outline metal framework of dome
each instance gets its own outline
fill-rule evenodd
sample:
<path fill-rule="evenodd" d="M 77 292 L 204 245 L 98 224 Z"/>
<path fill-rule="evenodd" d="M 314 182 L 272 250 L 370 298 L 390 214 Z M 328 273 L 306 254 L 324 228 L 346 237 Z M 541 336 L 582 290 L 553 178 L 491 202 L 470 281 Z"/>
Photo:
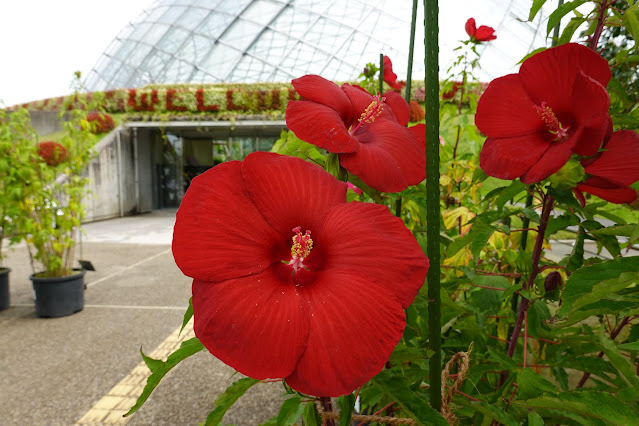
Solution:
<path fill-rule="evenodd" d="M 392 58 L 397 73 L 405 78 L 412 0 L 158 0 L 122 30 L 105 51 L 87 77 L 85 84 L 89 90 L 105 90 L 127 87 L 138 87 L 154 83 L 185 83 L 284 82 L 306 74 L 318 74 L 328 79 L 342 81 L 356 79 L 367 62 L 377 62 L 381 52 Z M 445 70 L 452 57 L 452 48 L 464 37 L 463 24 L 474 11 L 478 22 L 494 25 L 499 36 L 497 42 L 481 47 L 491 63 L 480 77 L 489 78 L 505 73 L 533 47 L 544 45 L 544 38 L 536 23 L 520 22 L 527 17 L 529 2 L 525 0 L 486 0 L 481 2 L 464 0 L 443 3 L 440 10 L 440 69 Z M 413 69 L 413 78 L 423 78 L 423 49 L 416 48 Z M 424 34 L 419 24 L 415 42 L 420 46 Z M 417 22 L 423 22 L 423 13 L 420 9 Z M 459 16 L 459 10 L 468 10 L 468 15 Z"/>

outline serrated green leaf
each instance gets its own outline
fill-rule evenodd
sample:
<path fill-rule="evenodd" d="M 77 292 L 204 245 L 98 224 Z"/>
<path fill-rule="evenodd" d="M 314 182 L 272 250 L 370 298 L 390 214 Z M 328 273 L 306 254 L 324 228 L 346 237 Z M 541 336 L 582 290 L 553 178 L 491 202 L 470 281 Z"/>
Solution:
<path fill-rule="evenodd" d="M 148 377 L 147 382 L 141 394 L 137 400 L 135 405 L 123 416 L 125 417 L 131 415 L 141 407 L 164 376 L 174 367 L 180 362 L 192 355 L 204 349 L 204 347 L 198 339 L 194 337 L 182 343 L 181 347 L 168 356 L 167 360 L 160 366 L 156 367 L 152 374 Z"/>
<path fill-rule="evenodd" d="M 604 327 L 600 327 L 599 339 L 604 353 L 608 358 L 610 362 L 619 372 L 621 377 L 629 387 L 633 388 L 634 390 L 632 397 L 636 401 L 639 396 L 639 378 L 636 373 L 634 367 L 629 363 L 627 359 L 623 357 L 612 340 L 607 337 L 604 331 Z"/>
<path fill-rule="evenodd" d="M 528 413 L 528 426 L 543 426 L 545 425 L 544 421 L 541 416 L 537 413 L 533 411 L 532 411 Z"/>
<path fill-rule="evenodd" d="M 341 426 L 350 426 L 352 421 L 351 417 L 354 410 L 355 397 L 352 393 L 350 394 L 341 396 L 337 399 L 337 403 L 339 407 L 340 411 L 340 417 L 339 421 Z"/>
<path fill-rule="evenodd" d="M 639 257 L 634 256 L 609 260 L 581 268 L 574 272 L 566 282 L 561 295 L 562 304 L 557 313 L 560 325 L 564 326 L 572 324 L 582 319 L 575 315 L 581 308 L 609 299 L 613 299 L 617 292 L 639 282 Z"/>
<path fill-rule="evenodd" d="M 321 417 L 317 411 L 314 401 L 311 401 L 306 404 L 304 408 L 303 415 L 304 421 L 306 426 L 322 426 L 322 421 Z"/>
<path fill-rule="evenodd" d="M 495 231 L 497 229 L 493 226 L 484 224 L 480 222 L 475 222 L 468 233 L 472 238 L 470 245 L 471 252 L 475 260 L 479 260 L 479 256 L 481 251 L 486 245 L 489 239 Z"/>
<path fill-rule="evenodd" d="M 574 413 L 588 418 L 592 418 L 604 421 L 607 425 L 612 425 L 625 426 L 639 423 L 639 413 L 636 402 L 628 403 L 607 392 L 593 391 L 582 391 L 580 392 L 568 392 L 548 393 L 533 399 L 513 401 L 513 404 L 530 409 L 542 409 L 546 408 L 551 409 Z"/>
<path fill-rule="evenodd" d="M 547 30 L 547 36 L 551 33 L 554 28 L 558 25 L 563 17 L 570 12 L 589 0 L 572 0 L 574 1 L 569 1 L 560 6 L 550 15 L 548 19 Z"/>
<path fill-rule="evenodd" d="M 294 395 L 284 401 L 277 417 L 277 426 L 289 426 L 294 425 L 301 416 L 303 415 L 304 405 L 302 405 L 302 396 Z"/>
<path fill-rule="evenodd" d="M 500 369 L 508 371 L 517 371 L 520 367 L 513 359 L 502 353 L 497 351 L 493 347 L 488 347 L 488 351 L 490 355 L 489 358 L 490 361 L 498 363 Z"/>
<path fill-rule="evenodd" d="M 404 411 L 420 425 L 432 425 L 449 426 L 449 423 L 443 418 L 439 412 L 430 407 L 429 402 L 420 395 L 408 387 L 408 383 L 401 377 L 391 375 L 388 370 L 384 370 L 371 380 L 374 384 L 382 389 L 392 399 L 401 406 Z"/>
<path fill-rule="evenodd" d="M 232 384 L 221 394 L 216 398 L 214 410 L 209 413 L 205 422 L 205 426 L 217 426 L 222 420 L 227 410 L 251 387 L 260 381 L 252 378 L 243 378 L 236 381 Z"/>
<path fill-rule="evenodd" d="M 532 21 L 535 17 L 540 9 L 545 4 L 546 0 L 533 0 L 533 1 L 529 14 L 528 21 Z"/>
<path fill-rule="evenodd" d="M 183 318 L 183 322 L 179 333 L 181 334 L 181 333 L 184 329 L 189 321 L 192 318 L 193 314 L 192 296 L 189 300 L 189 305 L 185 313 Z"/>

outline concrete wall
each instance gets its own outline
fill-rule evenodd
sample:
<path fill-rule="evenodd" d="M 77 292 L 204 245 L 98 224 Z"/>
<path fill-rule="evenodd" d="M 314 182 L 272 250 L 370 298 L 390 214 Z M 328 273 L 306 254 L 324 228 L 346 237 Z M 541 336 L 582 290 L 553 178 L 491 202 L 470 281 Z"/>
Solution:
<path fill-rule="evenodd" d="M 62 130 L 62 125 L 59 119 L 59 113 L 55 111 L 29 111 L 30 116 L 32 125 L 39 135 L 46 135 L 52 133 L 57 132 Z"/>

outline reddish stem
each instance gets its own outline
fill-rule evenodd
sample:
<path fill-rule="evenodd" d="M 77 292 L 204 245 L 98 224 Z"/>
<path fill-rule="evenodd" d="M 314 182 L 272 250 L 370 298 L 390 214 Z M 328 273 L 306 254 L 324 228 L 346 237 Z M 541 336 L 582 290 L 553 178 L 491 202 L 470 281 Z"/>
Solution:
<path fill-rule="evenodd" d="M 526 368 L 527 360 L 527 346 L 528 332 L 528 328 L 527 323 L 528 325 L 527 311 L 525 311 L 524 314 L 524 346 L 523 351 L 524 349 L 523 358 L 523 368 Z"/>
<path fill-rule="evenodd" d="M 600 4 L 600 8 L 598 12 L 597 23 L 595 30 L 591 38 L 590 37 L 589 47 L 591 50 L 596 51 L 599 40 L 603 31 L 607 9 L 613 4 L 615 0 L 607 1 L 609 0 L 603 0 Z"/>
<path fill-rule="evenodd" d="M 332 412 L 332 402 L 330 397 L 320 397 L 319 400 L 324 412 Z M 322 416 L 322 425 L 325 426 L 336 426 L 334 420 L 330 418 Z"/>

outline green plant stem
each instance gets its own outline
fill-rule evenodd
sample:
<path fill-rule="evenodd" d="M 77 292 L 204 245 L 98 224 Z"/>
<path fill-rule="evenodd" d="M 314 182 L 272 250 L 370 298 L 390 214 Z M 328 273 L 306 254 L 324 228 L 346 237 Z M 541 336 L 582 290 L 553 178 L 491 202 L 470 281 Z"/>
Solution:
<path fill-rule="evenodd" d="M 433 408 L 439 411 L 441 406 L 441 312 L 440 277 L 440 199 L 439 176 L 439 81 L 438 74 L 439 70 L 438 61 L 438 0 L 424 0 L 425 32 L 425 90 L 426 136 L 426 190 L 428 206 L 427 211 L 427 254 L 430 260 L 430 266 L 427 277 L 428 286 L 429 316 L 428 323 L 429 327 L 429 347 L 433 353 L 429 360 L 430 390 L 430 403 Z"/>
<path fill-rule="evenodd" d="M 558 42 L 559 35 L 560 29 L 560 25 L 561 19 L 558 24 L 555 26 L 553 34 L 553 38 L 551 42 L 551 47 L 556 47 Z M 558 8 L 562 6 L 564 2 L 564 0 L 559 0 L 558 4 Z"/>

